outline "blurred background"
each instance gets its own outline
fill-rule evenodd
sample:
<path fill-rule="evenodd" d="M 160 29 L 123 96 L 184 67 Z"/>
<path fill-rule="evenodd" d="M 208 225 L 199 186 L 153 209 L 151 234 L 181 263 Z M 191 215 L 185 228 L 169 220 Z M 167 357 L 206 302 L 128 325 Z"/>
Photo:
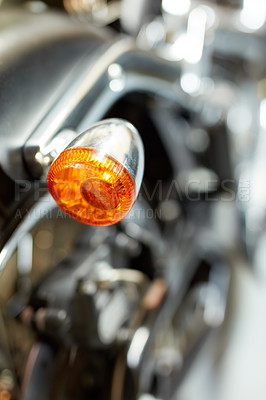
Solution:
<path fill-rule="evenodd" d="M 266 0 L 122 0 L 0 1 L 0 135 L 1 143 L 0 180 L 1 273 L 0 282 L 0 400 L 40 398 L 46 400 L 51 383 L 53 399 L 74 398 L 161 400 L 245 400 L 266 398 L 266 181 Z M 42 122 L 65 94 L 74 99 L 73 91 L 90 70 L 91 66 L 110 47 L 111 61 L 104 65 L 100 82 L 101 90 L 88 91 L 59 128 L 79 132 L 100 117 L 126 118 L 136 126 L 142 137 L 145 149 L 145 174 L 140 194 L 132 211 L 121 225 L 108 228 L 84 227 L 61 213 L 46 196 L 45 174 L 37 168 L 46 168 L 45 155 L 51 161 L 51 153 L 45 152 L 51 138 Z M 55 352 L 46 351 L 44 359 L 48 366 L 58 366 L 52 377 L 47 373 L 24 378 L 32 348 L 36 342 L 49 343 Z M 142 278 L 119 278 L 119 284 L 106 288 L 103 283 L 114 269 L 132 268 L 143 274 Z M 151 296 L 157 310 L 147 309 L 147 317 L 139 316 L 133 322 L 128 316 L 137 310 L 152 282 L 157 282 Z M 122 342 L 129 374 L 122 373 L 114 360 Z M 60 368 L 73 378 L 68 396 L 55 385 L 56 376 L 64 388 L 69 387 L 59 373 Z M 95 327 L 108 303 L 110 315 L 104 321 L 101 333 Z M 129 53 L 130 57 L 116 57 L 112 45 L 116 40 L 122 55 Z M 115 390 L 121 381 L 125 381 L 124 396 Z M 79 348 L 87 350 L 86 363 L 78 352 Z M 130 38 L 130 50 L 123 50 L 125 38 Z M 35 146 L 47 137 L 44 151 Z M 35 112 L 36 104 L 42 101 L 45 107 Z M 116 290 L 119 296 L 114 304 L 110 301 Z M 110 378 L 105 366 L 116 371 Z M 112 323 L 113 316 L 120 313 L 121 319 Z M 41 136 L 33 136 L 40 125 Z M 58 356 L 61 340 L 65 348 Z M 88 64 L 86 56 L 89 48 L 91 58 Z M 84 260 L 89 260 L 85 275 Z M 74 286 L 67 286 L 67 276 Z M 32 71 L 39 70 L 36 80 Z M 49 46 L 55 51 L 45 53 Z M 83 318 L 90 322 L 83 326 Z"/>

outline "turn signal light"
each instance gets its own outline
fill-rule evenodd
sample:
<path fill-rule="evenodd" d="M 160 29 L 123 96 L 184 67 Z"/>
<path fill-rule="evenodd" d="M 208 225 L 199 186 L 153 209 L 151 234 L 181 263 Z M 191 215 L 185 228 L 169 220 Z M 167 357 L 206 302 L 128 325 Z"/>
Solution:
<path fill-rule="evenodd" d="M 117 119 L 111 119 L 100 122 L 78 136 L 55 160 L 51 166 L 48 175 L 48 187 L 53 197 L 61 209 L 67 214 L 83 223 L 93 225 L 108 225 L 116 223 L 125 217 L 133 205 L 137 196 L 143 176 L 144 159 L 142 142 L 136 129 L 126 121 Z"/>

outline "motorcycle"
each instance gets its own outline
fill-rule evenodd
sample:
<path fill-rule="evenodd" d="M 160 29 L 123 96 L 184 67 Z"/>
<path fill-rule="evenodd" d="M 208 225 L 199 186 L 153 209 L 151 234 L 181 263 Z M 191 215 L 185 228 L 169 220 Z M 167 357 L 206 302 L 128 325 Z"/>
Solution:
<path fill-rule="evenodd" d="M 264 296 L 265 272 L 264 260 L 266 191 L 264 181 L 266 141 L 265 28 L 266 6 L 261 0 L 203 2 L 195 0 L 120 0 L 64 0 L 62 4 L 35 1 L 15 3 L 4 2 L 0 7 L 0 138 L 0 400 L 72 399 L 119 400 L 233 399 L 265 398 L 265 386 L 260 361 L 266 353 L 265 342 Z"/>

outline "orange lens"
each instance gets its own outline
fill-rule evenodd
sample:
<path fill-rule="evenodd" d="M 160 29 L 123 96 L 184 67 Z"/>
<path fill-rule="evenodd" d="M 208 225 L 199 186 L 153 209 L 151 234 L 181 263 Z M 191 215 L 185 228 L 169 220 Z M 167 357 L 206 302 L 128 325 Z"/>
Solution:
<path fill-rule="evenodd" d="M 9 400 L 11 399 L 11 395 L 8 391 L 4 390 L 0 390 L 0 400 Z"/>
<path fill-rule="evenodd" d="M 83 223 L 93 225 L 108 225 L 116 223 L 125 217 L 134 203 L 136 196 L 136 187 L 132 177 L 125 167 L 109 155 L 103 154 L 98 150 L 92 148 L 82 147 L 73 147 L 62 152 L 52 165 L 48 174 L 48 188 L 53 197 L 61 209 L 66 213 L 75 219 Z"/>

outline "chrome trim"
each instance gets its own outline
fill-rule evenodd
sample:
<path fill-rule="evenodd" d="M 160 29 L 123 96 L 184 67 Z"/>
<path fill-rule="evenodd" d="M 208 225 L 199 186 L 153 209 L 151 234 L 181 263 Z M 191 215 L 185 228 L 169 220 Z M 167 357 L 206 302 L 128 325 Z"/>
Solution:
<path fill-rule="evenodd" d="M 159 48 L 156 55 L 154 51 L 138 48 L 135 40 L 127 37 L 119 38 L 111 44 L 107 43 L 99 49 L 99 53 L 91 55 L 74 69 L 69 80 L 70 84 L 69 88 L 53 107 L 28 140 L 24 147 L 24 158 L 29 172 L 33 178 L 40 178 L 45 171 L 45 167 L 35 157 L 37 153 L 46 155 L 49 145 L 56 135 L 65 129 L 72 129 L 78 133 L 86 129 L 89 125 L 103 119 L 110 108 L 116 101 L 127 93 L 140 91 L 162 97 L 186 107 L 191 110 L 199 110 L 204 103 L 207 107 L 212 101 L 207 93 L 202 93 L 196 98 L 185 93 L 180 88 L 179 79 L 184 71 L 191 68 L 182 62 L 171 62 L 159 57 Z M 239 24 L 240 9 L 229 14 L 227 8 L 216 6 L 207 2 L 193 2 L 193 6 L 202 5 L 212 9 L 215 17 L 215 22 L 210 30 L 213 35 L 213 41 L 206 45 L 208 57 L 200 63 L 207 64 L 211 62 L 209 57 L 217 51 L 225 56 L 232 55 L 232 50 L 244 60 L 251 58 L 261 63 L 263 50 L 263 43 L 261 39 L 264 35 L 265 27 L 255 32 L 249 32 L 241 31 Z M 117 75 L 109 72 L 112 65 L 116 65 L 120 71 Z M 229 47 L 226 33 L 229 29 L 231 36 Z M 247 40 L 252 53 L 246 52 Z M 259 44 L 255 43 L 255 39 L 259 39 Z M 211 71 L 207 68 L 205 75 Z"/>
<path fill-rule="evenodd" d="M 81 147 L 87 147 L 99 150 L 101 153 L 109 155 L 118 161 L 128 170 L 135 182 L 137 194 L 138 194 L 142 181 L 144 170 L 144 150 L 141 138 L 135 127 L 127 121 L 120 119 L 108 119 L 99 122 L 93 125 L 70 143 L 66 148 Z"/>
<path fill-rule="evenodd" d="M 75 71 L 73 78 L 73 84 L 42 122 L 26 143 L 24 147 L 24 159 L 33 178 L 40 178 L 45 172 L 45 168 L 36 157 L 37 153 L 47 155 L 50 143 L 59 132 L 66 128 L 70 128 L 79 132 L 90 124 L 102 119 L 111 106 L 121 97 L 129 92 L 136 91 L 149 92 L 156 95 L 160 94 L 171 100 L 182 101 L 174 85 L 179 75 L 179 70 L 176 64 L 172 64 L 153 55 L 137 49 L 134 41 L 125 37 L 111 45 L 91 66 L 91 61 Z M 124 81 L 120 91 L 113 90 L 109 82 L 113 80 L 108 67 L 113 64 L 118 64 L 125 73 L 123 77 Z M 88 110 L 88 114 L 84 113 L 84 108 Z M 135 72 L 131 76 L 131 71 Z M 63 124 L 67 122 L 67 127 Z M 85 126 L 84 119 L 87 121 Z"/>

